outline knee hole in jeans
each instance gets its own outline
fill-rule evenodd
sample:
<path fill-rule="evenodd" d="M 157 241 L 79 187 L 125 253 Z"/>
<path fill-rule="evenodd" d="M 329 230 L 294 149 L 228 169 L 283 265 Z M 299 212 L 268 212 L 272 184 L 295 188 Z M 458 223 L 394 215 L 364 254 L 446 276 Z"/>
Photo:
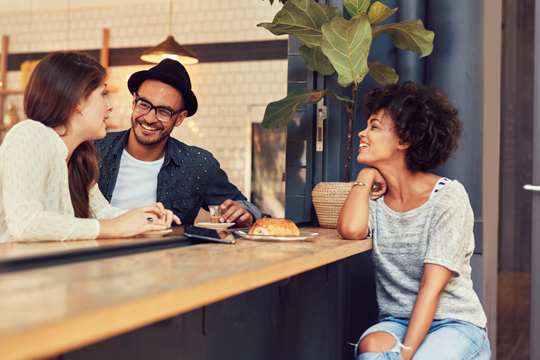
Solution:
<path fill-rule="evenodd" d="M 380 331 L 376 331 L 365 336 L 361 339 L 358 349 L 358 355 L 362 353 L 370 352 L 377 353 L 382 353 L 390 350 L 396 345 L 397 341 L 394 336 L 388 333 Z"/>

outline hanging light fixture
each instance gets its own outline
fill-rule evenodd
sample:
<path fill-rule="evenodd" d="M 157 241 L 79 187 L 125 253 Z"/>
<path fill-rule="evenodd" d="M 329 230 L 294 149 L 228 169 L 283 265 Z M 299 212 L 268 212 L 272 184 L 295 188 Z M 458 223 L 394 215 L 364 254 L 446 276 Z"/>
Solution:
<path fill-rule="evenodd" d="M 167 58 L 176 60 L 185 65 L 195 64 L 199 61 L 194 54 L 176 42 L 172 34 L 172 0 L 170 0 L 169 23 L 169 35 L 165 41 L 156 46 L 145 51 L 141 56 L 141 60 L 153 63 L 158 63 Z"/>

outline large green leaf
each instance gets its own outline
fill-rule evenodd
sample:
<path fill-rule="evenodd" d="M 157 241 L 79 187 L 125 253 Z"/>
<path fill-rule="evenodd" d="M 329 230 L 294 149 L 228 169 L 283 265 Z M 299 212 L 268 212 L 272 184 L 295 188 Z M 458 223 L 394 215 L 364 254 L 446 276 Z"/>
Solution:
<path fill-rule="evenodd" d="M 363 12 L 366 12 L 368 8 L 369 8 L 371 4 L 371 0 L 343 0 L 343 3 L 346 8 L 348 13 L 353 17 Z"/>
<path fill-rule="evenodd" d="M 421 20 L 411 21 L 407 20 L 399 23 L 393 23 L 380 26 L 372 26 L 372 34 L 373 40 L 381 34 L 390 34 L 392 42 L 395 46 L 403 50 L 411 50 L 416 54 L 420 54 L 420 58 L 429 55 L 433 49 L 434 32 L 426 30 Z"/>
<path fill-rule="evenodd" d="M 396 83 L 400 79 L 393 68 L 389 67 L 378 62 L 372 63 L 368 63 L 369 71 L 369 75 L 376 81 L 380 84 L 384 86 L 384 85 Z"/>
<path fill-rule="evenodd" d="M 309 70 L 316 71 L 323 75 L 327 76 L 331 75 L 336 71 L 330 62 L 328 58 L 324 55 L 320 49 L 314 49 L 310 48 L 303 44 L 299 49 L 299 54 L 303 57 L 305 61 L 305 65 Z"/>
<path fill-rule="evenodd" d="M 379 23 L 383 21 L 396 12 L 398 8 L 392 10 L 387 6 L 378 1 L 373 3 L 370 8 L 368 14 L 369 21 L 371 25 Z"/>
<path fill-rule="evenodd" d="M 276 15 L 272 23 L 261 23 L 256 26 L 265 28 L 275 35 L 291 34 L 296 36 L 306 45 L 312 48 L 316 48 L 320 47 L 322 35 L 321 30 L 322 25 L 328 22 L 335 17 L 343 17 L 338 8 L 332 7 L 324 4 L 320 4 L 312 0 L 288 0 L 280 11 Z"/>
<path fill-rule="evenodd" d="M 333 18 L 330 22 L 323 25 L 322 28 L 323 36 L 321 44 L 323 53 L 327 56 L 339 75 L 338 82 L 341 86 L 346 87 L 353 83 L 360 83 L 369 70 L 367 64 L 367 59 L 371 44 L 371 28 L 366 13 L 361 13 L 347 21 L 339 17 Z"/>
<path fill-rule="evenodd" d="M 326 89 L 319 91 L 306 89 L 308 90 L 294 90 L 284 99 L 268 104 L 267 108 L 266 108 L 263 120 L 260 126 L 271 130 L 283 127 L 287 125 L 293 120 L 294 114 L 303 104 L 314 104 L 321 100 L 325 94 L 347 102 L 352 102 L 348 97 L 336 95 L 332 90 Z"/>

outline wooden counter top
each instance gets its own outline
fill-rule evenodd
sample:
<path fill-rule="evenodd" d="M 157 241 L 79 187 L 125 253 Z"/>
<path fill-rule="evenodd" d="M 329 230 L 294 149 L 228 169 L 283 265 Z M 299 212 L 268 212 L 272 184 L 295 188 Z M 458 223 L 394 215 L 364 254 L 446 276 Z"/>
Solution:
<path fill-rule="evenodd" d="M 8 273 L 0 275 L 0 359 L 22 359 L 52 357 L 230 297 L 360 253 L 371 248 L 371 240 L 342 240 L 335 230 L 315 228 L 303 230 L 321 233 L 312 241 L 289 243 L 277 242 L 273 243 L 238 240 L 235 245 L 219 244 L 205 244 L 35 269 Z"/>
<path fill-rule="evenodd" d="M 170 237 L 159 237 L 155 238 L 145 237 L 140 237 L 117 239 L 91 240 L 67 241 L 53 241 L 31 242 L 7 243 L 0 243 L 0 261 L 11 260 L 22 258 L 72 252 L 86 249 L 101 248 L 112 246 L 119 246 L 123 245 L 158 242 L 173 236 L 184 235 L 183 226 L 174 226 Z"/>

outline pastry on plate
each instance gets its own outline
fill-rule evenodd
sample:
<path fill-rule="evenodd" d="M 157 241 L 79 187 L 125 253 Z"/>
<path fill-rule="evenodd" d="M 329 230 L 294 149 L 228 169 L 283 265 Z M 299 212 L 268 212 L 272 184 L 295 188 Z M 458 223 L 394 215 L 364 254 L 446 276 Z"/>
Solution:
<path fill-rule="evenodd" d="M 261 218 L 255 222 L 249 230 L 249 234 L 254 235 L 280 235 L 299 236 L 299 230 L 295 223 L 287 219 L 283 218 Z"/>

